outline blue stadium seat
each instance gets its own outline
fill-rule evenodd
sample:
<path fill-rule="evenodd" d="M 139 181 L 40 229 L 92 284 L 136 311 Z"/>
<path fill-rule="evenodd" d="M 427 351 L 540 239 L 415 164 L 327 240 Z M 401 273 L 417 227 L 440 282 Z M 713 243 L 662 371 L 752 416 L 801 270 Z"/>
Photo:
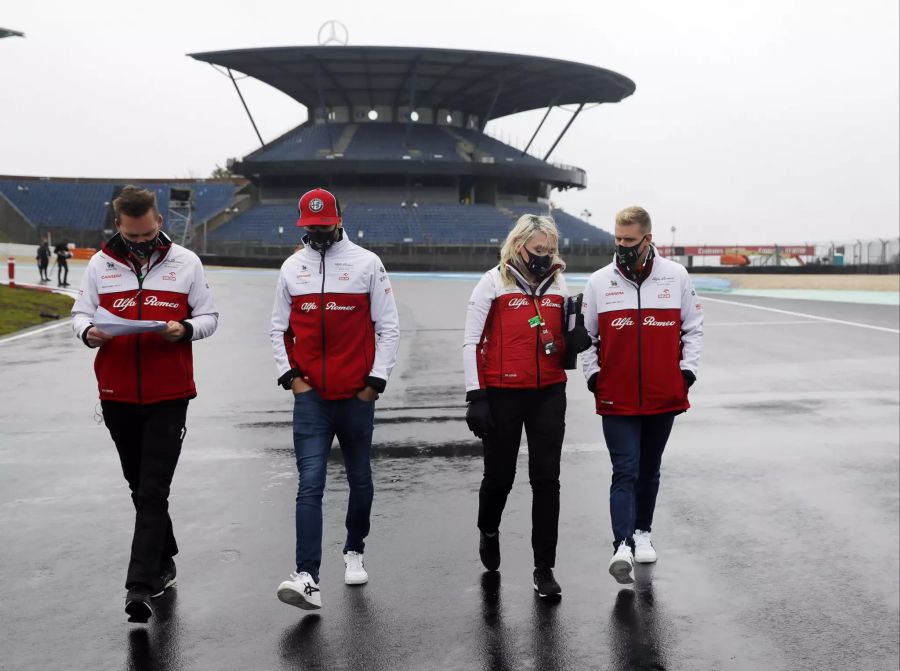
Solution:
<path fill-rule="evenodd" d="M 95 230 L 102 229 L 105 223 L 108 206 L 114 187 L 113 183 L 82 182 L 61 182 L 46 180 L 0 180 L 0 191 L 35 225 L 42 228 L 60 228 L 87 230 Z"/>

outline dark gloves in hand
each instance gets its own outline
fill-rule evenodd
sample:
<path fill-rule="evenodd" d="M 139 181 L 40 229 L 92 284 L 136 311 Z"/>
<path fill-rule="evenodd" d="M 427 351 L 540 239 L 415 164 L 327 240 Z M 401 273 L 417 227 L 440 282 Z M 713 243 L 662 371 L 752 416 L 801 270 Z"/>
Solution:
<path fill-rule="evenodd" d="M 681 372 L 684 379 L 687 385 L 689 389 L 696 381 L 696 377 L 694 373 L 690 370 L 682 369 Z"/>
<path fill-rule="evenodd" d="M 466 421 L 469 428 L 477 438 L 483 438 L 494 426 L 487 398 L 480 398 L 469 401 L 466 412 Z"/>
<path fill-rule="evenodd" d="M 572 329 L 566 336 L 566 347 L 568 352 L 579 353 L 589 348 L 592 344 L 591 339 L 584 325 L 584 315 L 578 314 L 575 319 L 575 324 Z"/>
<path fill-rule="evenodd" d="M 291 389 L 293 380 L 296 377 L 300 376 L 301 374 L 300 370 L 295 368 L 290 370 L 283 375 L 279 377 L 276 384 L 281 386 L 283 389 L 287 390 Z"/>
<path fill-rule="evenodd" d="M 590 392 L 594 393 L 596 389 L 596 384 L 598 373 L 593 373 L 587 381 L 587 387 Z"/>

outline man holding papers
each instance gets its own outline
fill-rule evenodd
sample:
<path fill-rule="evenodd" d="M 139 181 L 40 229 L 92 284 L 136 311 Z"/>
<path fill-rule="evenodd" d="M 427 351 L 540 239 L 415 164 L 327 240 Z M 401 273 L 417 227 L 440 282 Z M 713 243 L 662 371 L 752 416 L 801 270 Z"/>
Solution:
<path fill-rule="evenodd" d="M 90 259 L 72 315 L 75 334 L 88 347 L 99 348 L 94 364 L 105 423 L 116 446 L 136 511 L 135 526 L 126 581 L 126 611 L 130 621 L 146 622 L 152 614 L 151 600 L 175 583 L 174 556 L 178 551 L 168 512 L 169 490 L 186 431 L 185 424 L 188 401 L 195 396 L 191 342 L 214 334 L 218 317 L 199 258 L 192 252 L 174 243 L 161 231 L 162 217 L 158 211 L 154 192 L 128 185 L 114 201 L 117 233 Z"/>

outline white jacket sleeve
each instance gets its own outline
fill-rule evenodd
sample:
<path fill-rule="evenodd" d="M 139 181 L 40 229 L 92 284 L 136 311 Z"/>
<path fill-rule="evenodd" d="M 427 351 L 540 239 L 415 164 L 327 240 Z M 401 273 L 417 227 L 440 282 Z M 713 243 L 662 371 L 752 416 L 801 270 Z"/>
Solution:
<path fill-rule="evenodd" d="M 463 349 L 463 361 L 465 377 L 466 392 L 477 390 L 482 388 L 477 365 L 477 350 L 482 338 L 487 318 L 496 295 L 496 290 L 490 272 L 484 274 L 472 292 L 468 305 L 466 316 Z"/>
<path fill-rule="evenodd" d="M 390 280 L 379 258 L 374 256 L 369 289 L 371 317 L 376 335 L 376 345 L 374 363 L 369 375 L 386 383 L 396 362 L 399 348 L 400 334 L 399 318 Z"/>
<path fill-rule="evenodd" d="M 685 275 L 682 285 L 681 308 L 681 323 L 682 359 L 680 363 L 681 369 L 688 370 L 697 375 L 703 335 L 703 314 L 701 305 L 694 289 L 689 275 L 685 270 Z"/>
<path fill-rule="evenodd" d="M 598 348 L 599 344 L 598 329 L 597 294 L 595 288 L 595 282 L 592 276 L 586 284 L 583 303 L 583 309 L 585 317 L 585 327 L 593 345 L 579 354 L 582 368 L 586 380 L 599 371 Z"/>
<path fill-rule="evenodd" d="M 274 359 L 279 379 L 292 368 L 285 338 L 292 338 L 292 334 L 287 334 L 290 329 L 290 316 L 292 304 L 292 299 L 285 281 L 284 267 L 282 267 L 277 282 L 272 313 L 270 335 L 272 343 Z"/>
<path fill-rule="evenodd" d="M 195 262 L 194 275 L 188 297 L 188 304 L 191 309 L 191 317 L 185 320 L 190 324 L 193 330 L 191 340 L 196 341 L 210 336 L 216 331 L 218 323 L 218 316 L 202 265 L 198 257 Z"/>
<path fill-rule="evenodd" d="M 95 266 L 94 262 L 89 262 L 82 277 L 79 295 L 73 306 L 71 313 L 73 318 L 73 329 L 75 336 L 87 344 L 84 337 L 86 330 L 92 326 L 92 320 L 99 305 L 99 293 L 97 288 Z"/>

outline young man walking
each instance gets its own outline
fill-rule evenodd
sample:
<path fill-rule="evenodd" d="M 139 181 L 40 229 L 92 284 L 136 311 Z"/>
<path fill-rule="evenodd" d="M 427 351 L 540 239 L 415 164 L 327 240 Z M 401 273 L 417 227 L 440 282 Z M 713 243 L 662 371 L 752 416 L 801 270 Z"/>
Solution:
<path fill-rule="evenodd" d="M 174 243 L 161 230 L 162 221 L 153 192 L 128 185 L 114 201 L 117 233 L 91 259 L 83 276 L 80 294 L 72 309 L 74 333 L 89 348 L 99 348 L 94 365 L 105 423 L 116 446 L 136 512 L 130 559 L 126 581 L 126 612 L 132 622 L 146 622 L 154 612 L 150 601 L 175 583 L 176 568 L 173 558 L 178 551 L 168 511 L 168 494 L 186 431 L 185 424 L 188 401 L 196 396 L 192 362 L 192 342 L 209 336 L 216 330 L 218 317 L 198 256 Z M 163 331 L 111 336 L 91 323 L 100 307 L 126 320 L 163 320 L 167 325 Z"/>
<path fill-rule="evenodd" d="M 631 583 L 633 563 L 653 563 L 658 557 L 649 537 L 660 480 L 661 459 L 676 415 L 689 409 L 688 390 L 696 379 L 701 346 L 703 318 L 700 305 L 685 267 L 659 256 L 652 244 L 651 216 L 641 207 L 629 207 L 617 214 L 615 226 L 615 261 L 592 274 L 585 289 L 585 325 L 596 346 L 582 353 L 582 364 L 589 390 L 594 393 L 597 413 L 602 416 L 603 430 L 613 468 L 610 496 L 610 512 L 614 541 L 614 554 L 609 564 L 609 573 L 621 584 Z"/>
<path fill-rule="evenodd" d="M 322 552 L 322 503 L 329 452 L 336 435 L 342 450 L 350 491 L 346 520 L 347 537 L 344 547 L 345 584 L 358 585 L 369 581 L 363 558 L 374 491 L 370 463 L 375 401 L 384 390 L 399 348 L 399 321 L 390 282 L 379 257 L 344 238 L 340 206 L 335 196 L 324 189 L 313 189 L 300 197 L 298 226 L 305 229 L 304 247 L 287 259 L 281 269 L 274 302 L 271 335 L 279 385 L 294 393 L 293 438 L 299 481 L 296 503 L 296 570 L 278 587 L 277 596 L 282 602 L 305 609 L 322 608 L 319 575 Z"/>

